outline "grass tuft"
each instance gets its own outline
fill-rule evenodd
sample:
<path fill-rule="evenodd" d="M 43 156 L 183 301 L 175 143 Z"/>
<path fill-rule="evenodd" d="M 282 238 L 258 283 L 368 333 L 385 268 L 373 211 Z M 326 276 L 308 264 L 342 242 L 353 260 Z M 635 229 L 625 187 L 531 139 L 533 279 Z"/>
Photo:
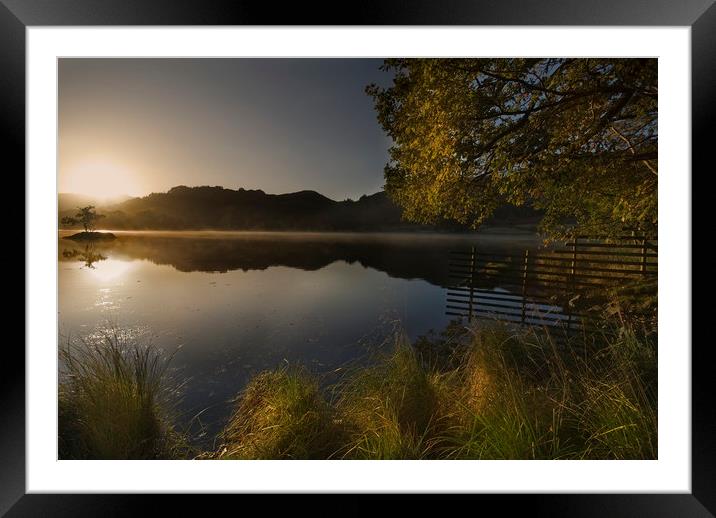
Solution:
<path fill-rule="evenodd" d="M 153 459 L 172 458 L 185 455 L 186 445 L 183 437 L 173 429 L 171 412 L 173 394 L 168 385 L 166 373 L 169 360 L 163 358 L 159 351 L 151 346 L 144 346 L 114 331 L 106 331 L 99 340 L 76 343 L 69 340 L 60 350 L 61 366 L 58 403 L 59 459 Z"/>
<path fill-rule="evenodd" d="M 345 421 L 349 436 L 349 442 L 342 457 L 347 458 L 389 459 L 427 458 L 432 450 L 431 439 L 439 425 L 440 418 L 438 410 L 438 377 L 423 368 L 415 351 L 404 337 L 398 337 L 394 351 L 389 355 L 380 359 L 372 365 L 354 370 L 337 388 L 337 410 Z"/>
<path fill-rule="evenodd" d="M 214 458 L 231 459 L 309 459 L 328 458 L 336 451 L 341 434 L 339 423 L 335 420 L 331 409 L 319 390 L 318 380 L 303 369 L 285 366 L 275 371 L 263 372 L 255 377 L 237 399 L 235 409 L 221 437 L 222 444 Z"/>
<path fill-rule="evenodd" d="M 601 459 L 656 458 L 656 399 L 654 346 L 647 341 L 641 341 L 631 332 L 616 340 L 610 335 L 590 338 L 589 344 L 585 345 L 585 337 L 576 337 L 566 343 L 557 344 L 549 334 L 539 330 L 515 330 L 503 325 L 493 325 L 475 330 L 464 359 L 450 378 L 453 391 L 445 391 L 453 402 L 453 424 L 444 440 L 441 456 L 447 458 L 492 459 L 566 459 L 597 458 Z"/>

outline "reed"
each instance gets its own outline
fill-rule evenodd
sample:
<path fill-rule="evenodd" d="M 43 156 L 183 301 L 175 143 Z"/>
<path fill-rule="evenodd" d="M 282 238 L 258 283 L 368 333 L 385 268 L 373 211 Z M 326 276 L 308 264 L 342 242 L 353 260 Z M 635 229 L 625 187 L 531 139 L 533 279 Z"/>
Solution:
<path fill-rule="evenodd" d="M 319 389 L 318 379 L 302 368 L 285 365 L 274 371 L 264 372 L 254 377 L 235 401 L 235 409 L 220 437 L 221 445 L 212 458 L 227 459 L 313 459 L 330 458 L 341 445 L 341 424 L 335 419 L 333 409 L 328 405 Z"/>
<path fill-rule="evenodd" d="M 302 367 L 285 365 L 256 375 L 234 401 L 234 410 L 218 440 L 220 447 L 197 456 L 209 459 L 657 459 L 656 336 L 652 333 L 621 326 L 555 340 L 554 330 L 522 329 L 495 321 L 479 324 L 454 324 L 440 336 L 431 336 L 412 344 L 399 332 L 384 352 L 345 369 L 343 377 L 333 384 Z M 79 347 L 69 345 L 60 353 L 63 366 L 60 389 L 60 458 L 197 458 L 172 425 L 166 378 L 166 363 L 154 348 L 128 344 L 115 334 Z"/>
<path fill-rule="evenodd" d="M 183 457 L 188 450 L 185 438 L 172 427 L 175 394 L 168 379 L 167 370 L 170 359 L 163 356 L 160 351 L 150 345 L 143 345 L 114 329 L 103 333 L 99 339 L 76 341 L 68 340 L 60 350 L 60 375 L 58 409 L 58 446 L 60 459 L 157 459 Z"/>

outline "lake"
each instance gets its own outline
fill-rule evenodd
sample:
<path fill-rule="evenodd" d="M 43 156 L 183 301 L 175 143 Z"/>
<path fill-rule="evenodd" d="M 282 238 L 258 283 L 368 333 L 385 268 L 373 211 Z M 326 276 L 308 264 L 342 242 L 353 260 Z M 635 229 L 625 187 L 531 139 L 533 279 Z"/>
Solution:
<path fill-rule="evenodd" d="M 289 363 L 301 363 L 317 373 L 327 374 L 382 347 L 397 328 L 403 330 L 412 339 L 445 328 L 452 317 L 446 315 L 449 252 L 476 246 L 495 253 L 517 253 L 540 246 L 533 234 L 347 234 L 212 232 L 115 232 L 117 240 L 89 245 L 61 238 L 68 233 L 61 231 L 58 248 L 59 270 L 59 339 L 96 337 L 110 325 L 161 348 L 169 354 L 176 351 L 172 364 L 175 374 L 188 380 L 182 390 L 180 422 L 191 425 L 194 434 L 200 421 L 207 431 L 203 440 L 209 440 L 223 425 L 231 408 L 230 401 L 256 372 Z"/>

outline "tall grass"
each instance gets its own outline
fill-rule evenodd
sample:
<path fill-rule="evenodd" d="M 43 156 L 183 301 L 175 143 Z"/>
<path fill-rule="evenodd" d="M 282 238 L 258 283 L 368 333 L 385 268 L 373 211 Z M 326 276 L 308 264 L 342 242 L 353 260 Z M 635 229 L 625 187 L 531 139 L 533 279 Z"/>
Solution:
<path fill-rule="evenodd" d="M 387 459 L 418 459 L 428 457 L 432 448 L 431 441 L 441 423 L 438 392 L 441 388 L 435 374 L 423 368 L 415 351 L 403 336 L 397 336 L 394 351 L 378 359 L 372 366 L 355 369 L 334 389 L 336 409 L 346 427 L 348 441 L 340 456 L 344 458 Z"/>
<path fill-rule="evenodd" d="M 453 417 L 454 425 L 450 428 L 439 456 L 449 458 L 502 459 L 598 459 L 657 458 L 657 440 L 655 359 L 653 343 L 639 341 L 631 331 L 618 338 L 608 336 L 580 336 L 558 345 L 550 335 L 539 330 L 515 331 L 506 326 L 495 325 L 475 331 L 464 361 L 448 377 L 455 402 Z M 469 382 L 478 373 L 483 382 L 477 386 Z M 479 407 L 471 402 L 481 397 Z"/>
<path fill-rule="evenodd" d="M 587 434 L 587 445 L 583 456 L 589 458 L 648 459 L 657 457 L 657 398 L 656 347 L 645 346 L 631 330 L 627 330 L 604 351 L 604 356 L 598 358 L 597 365 L 605 367 L 586 377 L 581 387 L 580 426 L 582 431 Z"/>
<path fill-rule="evenodd" d="M 113 329 L 104 333 L 98 340 L 68 341 L 60 350 L 60 362 L 61 366 L 58 403 L 59 455 L 60 459 L 150 459 L 173 458 L 186 454 L 186 445 L 182 437 L 171 425 L 172 393 L 167 381 L 167 367 L 169 362 L 154 347 L 142 345 Z"/>
<path fill-rule="evenodd" d="M 366 366 L 350 369 L 342 380 L 321 393 L 319 379 L 304 370 L 282 369 L 257 376 L 238 400 L 237 407 L 224 435 L 225 443 L 216 457 L 231 458 L 444 459 L 651 459 L 657 457 L 655 346 L 646 338 L 624 329 L 621 334 L 581 335 L 559 344 L 546 331 L 517 329 L 495 323 L 480 327 L 461 327 L 461 332 L 451 331 L 446 339 L 422 341 L 417 348 L 398 335 L 392 349 Z"/>
<path fill-rule="evenodd" d="M 330 385 L 304 368 L 288 365 L 256 375 L 234 401 L 234 409 L 215 450 L 203 453 L 200 458 L 231 459 L 657 459 L 656 336 L 626 328 L 574 336 L 558 341 L 544 329 L 522 330 L 506 324 L 489 323 L 453 326 L 442 335 L 412 343 L 399 334 L 386 352 L 350 369 L 339 381 Z M 110 336 L 101 344 L 63 352 L 66 370 L 60 390 L 60 450 L 62 458 L 178 458 L 189 455 L 169 423 L 161 395 L 166 366 L 151 349 L 120 346 L 118 338 Z"/>
<path fill-rule="evenodd" d="M 236 400 L 234 412 L 220 438 L 222 443 L 214 458 L 229 459 L 313 459 L 328 458 L 340 447 L 341 433 L 339 423 L 335 421 L 332 410 L 320 392 L 317 379 L 301 368 L 284 366 L 276 371 L 261 373 L 254 378 Z"/>

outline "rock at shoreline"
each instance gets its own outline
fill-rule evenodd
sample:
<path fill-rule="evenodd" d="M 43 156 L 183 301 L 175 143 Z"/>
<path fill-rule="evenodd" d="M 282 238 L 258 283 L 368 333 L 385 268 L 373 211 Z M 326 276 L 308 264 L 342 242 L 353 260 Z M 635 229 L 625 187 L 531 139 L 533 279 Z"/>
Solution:
<path fill-rule="evenodd" d="M 107 232 L 80 232 L 69 236 L 64 237 L 64 239 L 68 239 L 76 241 L 105 241 L 117 239 L 113 233 Z"/>

